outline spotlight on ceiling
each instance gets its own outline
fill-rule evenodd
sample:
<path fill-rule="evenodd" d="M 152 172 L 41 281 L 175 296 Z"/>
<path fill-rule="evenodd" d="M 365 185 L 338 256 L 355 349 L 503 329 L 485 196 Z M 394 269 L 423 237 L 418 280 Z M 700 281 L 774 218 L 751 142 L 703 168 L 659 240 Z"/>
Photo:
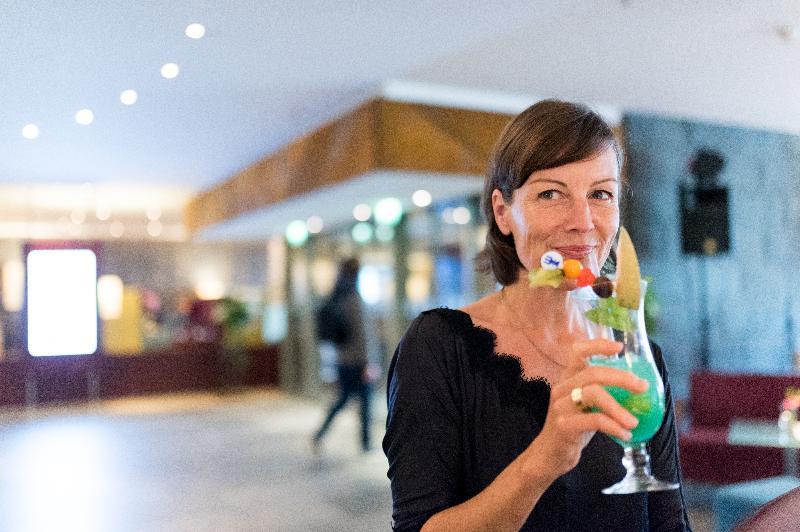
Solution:
<path fill-rule="evenodd" d="M 416 206 L 421 207 L 426 207 L 432 203 L 432 197 L 429 191 L 423 189 L 419 189 L 413 193 L 412 197 L 412 201 Z"/>
<path fill-rule="evenodd" d="M 26 139 L 30 140 L 34 140 L 38 138 L 40 132 L 38 126 L 34 124 L 26 124 L 22 129 L 22 136 Z"/>
<path fill-rule="evenodd" d="M 89 109 L 80 109 L 75 115 L 75 120 L 78 124 L 83 125 L 90 125 L 94 120 L 94 116 L 93 112 Z"/>
<path fill-rule="evenodd" d="M 368 220 L 372 214 L 372 210 L 370 206 L 364 203 L 355 206 L 353 210 L 353 217 L 357 220 L 362 222 Z"/>
<path fill-rule="evenodd" d="M 178 76 L 180 70 L 178 65 L 174 63 L 167 63 L 162 66 L 160 71 L 162 76 L 166 79 L 173 79 Z"/>
<path fill-rule="evenodd" d="M 196 23 L 192 23 L 187 26 L 185 30 L 185 35 L 192 39 L 201 39 L 205 34 L 205 28 L 202 24 Z"/>
<path fill-rule="evenodd" d="M 324 226 L 323 220 L 320 216 L 314 215 L 306 219 L 306 225 L 309 233 L 314 234 L 320 233 Z"/>
<path fill-rule="evenodd" d="M 138 95 L 136 91 L 131 89 L 121 91 L 119 99 L 121 103 L 128 106 L 132 105 L 136 103 L 138 99 Z"/>

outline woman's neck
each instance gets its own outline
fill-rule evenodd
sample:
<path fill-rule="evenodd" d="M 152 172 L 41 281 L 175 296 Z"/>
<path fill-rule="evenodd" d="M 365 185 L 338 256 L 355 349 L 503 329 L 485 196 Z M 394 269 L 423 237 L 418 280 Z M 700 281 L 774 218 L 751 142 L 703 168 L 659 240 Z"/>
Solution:
<path fill-rule="evenodd" d="M 546 331 L 560 331 L 564 329 L 569 317 L 567 306 L 567 291 L 546 287 L 533 288 L 528 285 L 527 276 L 514 284 L 504 287 L 500 296 L 517 323 L 520 327 L 540 329 Z"/>

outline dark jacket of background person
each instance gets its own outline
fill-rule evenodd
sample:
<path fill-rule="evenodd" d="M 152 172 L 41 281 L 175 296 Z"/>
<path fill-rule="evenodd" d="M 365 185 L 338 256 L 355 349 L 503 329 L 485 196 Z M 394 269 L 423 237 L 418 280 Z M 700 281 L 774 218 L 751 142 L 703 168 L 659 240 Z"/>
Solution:
<path fill-rule="evenodd" d="M 342 313 L 348 330 L 347 338 L 344 343 L 336 345 L 337 359 L 337 364 L 342 365 L 367 367 L 368 359 L 368 352 L 365 331 L 363 305 L 360 297 L 356 291 L 340 295 L 336 304 Z"/>
<path fill-rule="evenodd" d="M 337 281 L 329 301 L 333 309 L 328 318 L 332 320 L 341 320 L 345 333 L 341 341 L 335 342 L 338 383 L 339 392 L 337 398 L 329 408 L 325 419 L 312 440 L 315 452 L 319 452 L 319 447 L 333 420 L 354 394 L 360 401 L 360 411 L 361 429 L 360 433 L 362 450 L 369 450 L 371 445 L 370 430 L 370 406 L 371 386 L 368 368 L 368 351 L 364 321 L 365 317 L 361 298 L 357 291 L 357 283 L 359 264 L 356 259 L 349 259 L 342 263 Z"/>

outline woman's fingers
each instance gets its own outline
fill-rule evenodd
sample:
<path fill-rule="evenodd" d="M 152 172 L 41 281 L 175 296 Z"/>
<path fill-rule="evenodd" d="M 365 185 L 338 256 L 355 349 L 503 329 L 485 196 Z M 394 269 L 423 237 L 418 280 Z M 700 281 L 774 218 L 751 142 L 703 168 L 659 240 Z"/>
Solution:
<path fill-rule="evenodd" d="M 561 429 L 577 438 L 584 433 L 599 431 L 624 441 L 630 440 L 632 436 L 631 432 L 607 415 L 599 413 L 587 413 L 576 416 L 562 418 L 560 423 Z"/>
<path fill-rule="evenodd" d="M 556 424 L 568 439 L 579 439 L 583 433 L 599 431 L 624 440 L 628 440 L 632 437 L 630 431 L 638 424 L 638 420 L 623 408 L 603 389 L 595 386 L 588 386 L 583 395 L 582 405 L 593 410 L 582 410 L 575 405 L 570 397 L 563 398 L 556 402 L 553 409 L 553 414 Z"/>
<path fill-rule="evenodd" d="M 621 351 L 623 346 L 621 343 L 605 339 L 594 339 L 590 340 L 580 340 L 573 343 L 572 350 L 567 366 L 564 371 L 563 377 L 568 377 L 580 371 L 586 367 L 587 363 L 587 359 L 594 355 L 615 355 Z"/>
<path fill-rule="evenodd" d="M 629 412 L 623 407 L 604 389 L 596 385 L 590 385 L 582 387 L 582 402 L 586 407 L 590 407 L 598 410 L 614 420 L 626 429 L 634 429 L 638 424 L 638 419 Z"/>
<path fill-rule="evenodd" d="M 554 397 L 568 396 L 574 388 L 587 386 L 591 384 L 596 384 L 602 386 L 614 386 L 626 389 L 634 393 L 642 393 L 647 390 L 649 383 L 644 379 L 639 378 L 631 372 L 604 366 L 589 366 L 571 376 L 563 380 L 553 388 L 552 393 Z"/>
<path fill-rule="evenodd" d="M 620 352 L 623 347 L 622 343 L 606 339 L 593 339 L 591 340 L 581 340 L 574 342 L 572 349 L 572 357 L 570 361 L 570 366 L 577 367 L 583 367 L 586 363 L 586 359 L 594 355 L 614 355 Z"/>
<path fill-rule="evenodd" d="M 555 386 L 552 391 L 553 411 L 558 419 L 558 423 L 574 437 L 578 437 L 580 433 L 595 431 L 599 431 L 623 440 L 630 440 L 630 430 L 638 426 L 638 420 L 612 397 L 604 387 L 613 386 L 627 389 L 634 393 L 644 393 L 650 384 L 627 371 L 603 366 L 589 366 Z M 576 404 L 576 395 L 580 400 L 580 404 Z"/>

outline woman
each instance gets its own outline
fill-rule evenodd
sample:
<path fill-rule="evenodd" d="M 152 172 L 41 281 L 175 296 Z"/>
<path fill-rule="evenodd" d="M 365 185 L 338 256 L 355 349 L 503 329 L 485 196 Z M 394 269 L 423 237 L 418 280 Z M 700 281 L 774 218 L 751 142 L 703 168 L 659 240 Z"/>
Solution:
<path fill-rule="evenodd" d="M 619 227 L 619 206 L 621 151 L 608 125 L 588 108 L 565 102 L 543 101 L 525 110 L 508 125 L 495 147 L 481 203 L 490 226 L 481 262 L 502 285 L 502 289 L 460 310 L 436 309 L 424 313 L 413 322 L 397 349 L 389 374 L 389 414 L 383 447 L 387 455 L 394 503 L 393 526 L 397 530 L 689 530 L 680 490 L 621 496 L 601 495 L 601 490 L 623 477 L 622 449 L 606 435 L 627 439 L 637 421 L 602 388 L 609 384 L 642 393 L 648 385 L 628 372 L 586 365 L 585 359 L 592 354 L 615 354 L 622 345 L 608 340 L 586 340 L 567 328 L 566 294 L 575 286 L 567 280 L 558 288 L 528 286 L 528 272 L 539 266 L 542 254 L 552 249 L 591 268 L 606 263 Z M 650 443 L 653 473 L 664 480 L 680 481 L 670 389 L 660 349 L 653 352 L 665 383 L 668 409 L 663 425 Z M 586 406 L 596 407 L 602 412 L 587 412 Z"/>

